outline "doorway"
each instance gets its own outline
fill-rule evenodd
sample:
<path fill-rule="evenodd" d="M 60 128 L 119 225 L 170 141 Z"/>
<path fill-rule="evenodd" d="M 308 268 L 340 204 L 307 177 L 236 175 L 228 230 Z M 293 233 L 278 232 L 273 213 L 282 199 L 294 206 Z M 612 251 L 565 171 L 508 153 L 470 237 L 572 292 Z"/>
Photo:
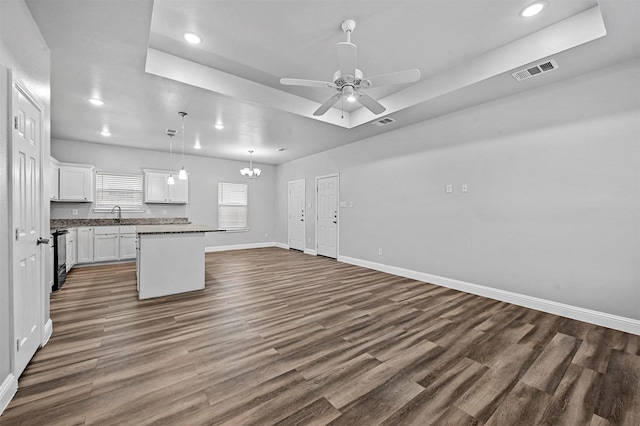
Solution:
<path fill-rule="evenodd" d="M 316 177 L 316 193 L 317 197 L 316 201 L 317 211 L 316 229 L 317 243 L 317 254 L 323 256 L 333 258 L 337 258 L 338 248 L 338 188 L 339 178 L 337 174 Z"/>
<path fill-rule="evenodd" d="M 305 247 L 305 191 L 305 179 L 290 181 L 288 184 L 288 192 L 289 196 L 288 207 L 288 240 L 289 248 L 297 250 L 304 251 Z"/>

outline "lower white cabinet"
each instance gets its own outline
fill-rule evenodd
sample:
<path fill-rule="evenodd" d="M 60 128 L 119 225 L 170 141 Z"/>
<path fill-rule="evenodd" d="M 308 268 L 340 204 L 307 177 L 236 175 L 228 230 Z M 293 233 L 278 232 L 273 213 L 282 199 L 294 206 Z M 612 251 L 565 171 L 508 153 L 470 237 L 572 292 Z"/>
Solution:
<path fill-rule="evenodd" d="M 119 250 L 120 244 L 119 232 L 118 227 L 112 226 L 96 226 L 94 229 L 94 261 L 97 262 L 119 260 L 120 256 Z"/>
<path fill-rule="evenodd" d="M 66 267 L 67 273 L 77 262 L 77 249 L 76 245 L 77 235 L 77 228 L 71 228 L 67 231 L 69 231 L 66 235 Z"/>
<path fill-rule="evenodd" d="M 135 226 L 120 226 L 119 229 L 119 255 L 121 260 L 126 259 L 136 259 L 136 235 Z"/>
<path fill-rule="evenodd" d="M 76 258 L 78 264 L 90 263 L 94 262 L 94 227 L 78 227 L 77 230 L 76 240 L 77 250 L 77 260 Z"/>

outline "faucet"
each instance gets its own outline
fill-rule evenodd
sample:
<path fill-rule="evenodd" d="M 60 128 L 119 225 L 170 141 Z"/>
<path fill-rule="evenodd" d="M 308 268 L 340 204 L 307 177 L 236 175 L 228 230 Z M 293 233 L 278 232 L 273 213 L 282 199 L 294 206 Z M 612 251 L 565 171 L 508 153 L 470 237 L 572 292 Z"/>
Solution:
<path fill-rule="evenodd" d="M 121 218 L 122 212 L 121 207 L 118 205 L 114 205 L 114 206 L 111 211 L 111 215 L 112 213 L 113 215 L 116 208 L 118 209 L 118 213 L 117 220 L 119 222 L 121 222 Z"/>

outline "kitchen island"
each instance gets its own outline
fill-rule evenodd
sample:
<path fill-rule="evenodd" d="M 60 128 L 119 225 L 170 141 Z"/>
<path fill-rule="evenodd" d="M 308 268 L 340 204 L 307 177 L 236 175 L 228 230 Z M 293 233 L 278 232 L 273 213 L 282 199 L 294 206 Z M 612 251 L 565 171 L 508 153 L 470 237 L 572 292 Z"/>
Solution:
<path fill-rule="evenodd" d="M 146 299 L 205 289 L 205 232 L 219 232 L 208 226 L 188 224 L 173 224 L 171 225 L 150 225 L 136 226 L 137 240 L 137 286 L 139 299 Z"/>

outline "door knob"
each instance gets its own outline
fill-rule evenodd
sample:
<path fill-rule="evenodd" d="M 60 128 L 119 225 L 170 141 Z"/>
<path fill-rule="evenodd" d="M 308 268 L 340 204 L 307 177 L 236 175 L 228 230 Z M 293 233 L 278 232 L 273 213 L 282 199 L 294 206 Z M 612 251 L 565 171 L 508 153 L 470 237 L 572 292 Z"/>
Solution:
<path fill-rule="evenodd" d="M 41 237 L 39 237 L 37 241 L 37 245 L 43 244 L 47 244 L 49 243 L 49 239 L 44 239 Z"/>
<path fill-rule="evenodd" d="M 337 224 L 337 221 L 333 221 L 334 224 Z"/>

